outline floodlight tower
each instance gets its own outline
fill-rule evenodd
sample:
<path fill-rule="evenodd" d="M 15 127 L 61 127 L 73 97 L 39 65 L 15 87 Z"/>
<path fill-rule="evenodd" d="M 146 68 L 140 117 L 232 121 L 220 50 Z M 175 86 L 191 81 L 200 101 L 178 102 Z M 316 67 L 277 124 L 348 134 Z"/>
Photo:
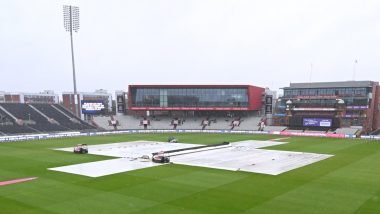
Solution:
<path fill-rule="evenodd" d="M 76 115 L 80 117 L 79 105 L 79 101 L 77 97 L 76 77 L 75 68 L 74 54 L 73 45 L 73 31 L 77 33 L 79 29 L 79 7 L 75 6 L 67 5 L 63 5 L 64 26 L 65 30 L 70 33 L 71 45 L 72 66 L 73 72 L 73 76 L 74 96 L 74 101 L 76 109 Z"/>

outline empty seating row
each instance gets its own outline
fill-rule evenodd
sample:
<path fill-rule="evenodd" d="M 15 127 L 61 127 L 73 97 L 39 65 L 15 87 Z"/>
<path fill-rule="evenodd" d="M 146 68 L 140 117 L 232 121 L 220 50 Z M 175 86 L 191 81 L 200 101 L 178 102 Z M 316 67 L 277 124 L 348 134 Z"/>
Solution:
<path fill-rule="evenodd" d="M 36 104 L 4 103 L 0 103 L 0 134 L 3 135 L 11 134 L 32 133 L 54 132 L 65 131 L 95 130 L 95 127 L 92 126 L 77 118 L 71 113 L 59 105 L 55 105 L 55 108 L 50 104 Z"/>
<path fill-rule="evenodd" d="M 235 118 L 215 117 L 209 118 L 201 117 L 175 118 L 160 116 L 161 117 L 150 118 L 146 118 L 149 122 L 148 129 L 197 129 L 230 130 L 257 130 L 258 126 L 257 125 L 261 119 L 260 117 L 249 117 Z M 111 117 L 103 116 L 97 116 L 93 118 L 94 121 L 98 126 L 107 130 L 111 130 L 115 129 L 114 123 L 117 129 L 144 129 L 143 121 L 143 117 L 134 116 L 130 115 L 119 115 Z"/>

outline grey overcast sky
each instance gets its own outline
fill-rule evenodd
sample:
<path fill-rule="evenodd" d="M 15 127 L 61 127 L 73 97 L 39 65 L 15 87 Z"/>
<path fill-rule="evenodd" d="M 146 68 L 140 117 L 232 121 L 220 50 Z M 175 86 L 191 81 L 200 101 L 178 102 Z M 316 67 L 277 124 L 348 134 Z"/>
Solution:
<path fill-rule="evenodd" d="M 356 65 L 356 80 L 380 81 L 380 0 L 127 0 L 83 0 L 79 1 L 37 0 L 0 0 L 0 68 L 1 76 L 0 91 L 38 92 L 48 88 L 57 92 L 73 91 L 69 34 L 64 29 L 63 24 L 62 5 L 68 4 L 80 6 L 80 30 L 74 37 L 74 44 L 77 74 L 78 91 L 93 91 L 101 88 L 110 91 L 126 89 L 129 84 L 249 84 L 276 89 L 287 85 L 291 82 L 308 82 L 311 76 L 311 81 L 339 81 L 352 80 L 354 67 Z"/>

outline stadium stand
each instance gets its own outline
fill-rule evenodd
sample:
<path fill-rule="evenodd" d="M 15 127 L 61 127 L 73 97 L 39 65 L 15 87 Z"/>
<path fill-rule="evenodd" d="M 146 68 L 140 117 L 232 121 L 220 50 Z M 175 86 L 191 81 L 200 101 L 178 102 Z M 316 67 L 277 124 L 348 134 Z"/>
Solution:
<path fill-rule="evenodd" d="M 142 129 L 142 127 L 140 125 L 140 118 L 128 115 L 119 115 L 121 116 L 114 117 L 114 121 L 117 120 L 118 122 L 117 129 L 121 130 L 124 129 Z M 114 128 L 112 125 L 111 126 L 113 119 L 109 116 L 103 116 L 98 115 L 100 116 L 94 116 L 93 118 L 93 122 L 98 125 L 97 126 L 102 128 L 106 130 L 114 130 Z"/>
<path fill-rule="evenodd" d="M 303 130 L 297 130 L 291 129 L 287 129 L 286 132 L 300 133 L 305 131 Z"/>
<path fill-rule="evenodd" d="M 286 129 L 288 127 L 284 126 L 266 126 L 264 129 L 264 131 L 282 131 Z"/>
<path fill-rule="evenodd" d="M 334 133 L 339 134 L 345 134 L 356 135 L 360 134 L 361 129 L 359 128 L 352 128 L 346 127 L 348 128 L 340 128 L 336 129 Z"/>
<path fill-rule="evenodd" d="M 60 109 L 61 107 L 57 104 L 53 105 L 49 104 L 34 104 L 8 103 L 1 103 L 0 106 L 1 121 L 0 126 L 0 131 L 3 135 L 10 134 L 36 133 L 67 131 L 93 130 L 96 128 L 77 118 L 69 112 L 65 112 L 65 115 L 62 114 L 54 109 L 53 106 Z"/>
<path fill-rule="evenodd" d="M 212 129 L 215 130 L 231 130 L 233 122 L 239 119 L 239 123 L 235 122 L 234 130 L 257 130 L 257 125 L 261 118 L 259 117 L 226 118 L 227 117 L 209 117 L 208 119 L 204 117 L 190 117 L 186 118 L 178 118 L 179 123 L 178 124 L 177 129 L 193 129 L 197 130 L 202 129 L 202 124 L 206 123 L 204 130 Z M 142 122 L 143 118 L 138 116 L 126 115 L 118 115 L 113 117 L 107 116 L 97 116 L 93 118 L 94 121 L 98 126 L 107 130 L 114 130 L 114 126 L 112 125 L 112 121 L 116 121 L 118 130 L 127 129 L 144 129 Z M 161 116 L 157 116 L 148 118 L 150 122 L 148 129 L 174 129 L 173 124 L 174 118 Z"/>
<path fill-rule="evenodd" d="M 87 128 L 95 128 L 74 115 L 68 110 L 61 105 L 57 104 L 52 104 L 54 105 L 50 105 L 62 114 L 66 116 L 68 118 L 70 118 L 71 122 L 76 123 L 77 123 L 84 125 L 79 127 Z"/>
<path fill-rule="evenodd" d="M 34 130 L 26 126 L 22 126 L 18 125 L 17 124 L 14 119 L 7 114 L 0 106 L 0 129 L 1 135 L 12 134 L 27 133 L 34 132 Z"/>
<path fill-rule="evenodd" d="M 378 129 L 370 133 L 370 135 L 380 135 L 380 129 Z"/>
<path fill-rule="evenodd" d="M 319 130 L 321 131 L 315 130 L 306 130 L 303 132 L 308 133 L 319 133 L 324 134 L 328 131 Z"/>
<path fill-rule="evenodd" d="M 69 112 L 64 111 L 60 110 L 64 108 L 57 104 L 52 105 L 46 104 L 34 104 L 30 106 L 32 106 L 44 113 L 48 118 L 53 119 L 53 121 L 57 121 L 59 125 L 66 128 L 70 130 L 79 130 L 92 129 L 95 128 L 77 118 Z"/>

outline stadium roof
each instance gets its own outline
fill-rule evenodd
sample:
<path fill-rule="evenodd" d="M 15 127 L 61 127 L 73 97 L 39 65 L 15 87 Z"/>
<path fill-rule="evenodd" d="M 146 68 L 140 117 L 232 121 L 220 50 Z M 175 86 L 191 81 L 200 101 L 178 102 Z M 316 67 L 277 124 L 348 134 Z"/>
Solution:
<path fill-rule="evenodd" d="M 354 87 L 352 88 L 359 87 L 371 87 L 374 85 L 378 85 L 378 82 L 370 81 L 344 81 L 342 82 L 321 82 L 301 83 L 290 83 L 290 85 L 289 87 L 285 87 L 282 89 L 289 89 L 315 88 L 341 88 Z"/>

